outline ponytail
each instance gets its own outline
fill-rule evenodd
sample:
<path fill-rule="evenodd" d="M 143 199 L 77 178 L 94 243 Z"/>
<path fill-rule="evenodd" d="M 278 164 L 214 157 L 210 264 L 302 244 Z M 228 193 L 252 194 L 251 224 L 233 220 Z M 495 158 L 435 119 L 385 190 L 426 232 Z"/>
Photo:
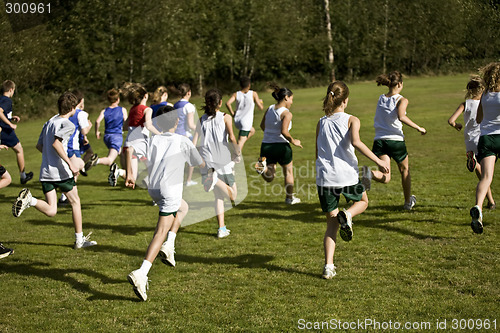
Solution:
<path fill-rule="evenodd" d="M 349 97 L 349 88 L 344 82 L 340 81 L 335 81 L 330 84 L 327 89 L 327 93 L 324 99 L 323 104 L 323 110 L 327 116 L 330 116 L 334 111 L 336 109 Z"/>
<path fill-rule="evenodd" d="M 147 91 L 141 84 L 128 82 L 123 85 L 122 90 L 122 91 L 124 95 L 128 99 L 129 103 L 135 106 L 136 105 L 140 104 L 142 100 L 147 93 Z"/>
<path fill-rule="evenodd" d="M 391 73 L 387 74 L 382 74 L 378 76 L 377 75 L 376 82 L 378 86 L 382 85 L 386 86 L 391 87 L 397 86 L 398 84 L 403 82 L 403 78 L 401 73 L 398 71 L 392 71 Z"/>
<path fill-rule="evenodd" d="M 268 82 L 268 86 L 273 90 L 272 96 L 278 103 L 282 101 L 286 97 L 290 97 L 293 95 L 292 91 L 285 87 L 280 87 L 274 82 Z"/>
<path fill-rule="evenodd" d="M 218 109 L 222 100 L 222 93 L 217 89 L 211 89 L 206 92 L 205 97 L 205 104 L 203 107 L 203 109 L 208 116 L 211 117 L 215 116 Z"/>
<path fill-rule="evenodd" d="M 164 86 L 159 86 L 155 91 L 153 94 L 153 98 L 152 103 L 153 105 L 158 104 L 161 102 L 161 98 L 166 92 L 168 96 L 168 93 L 167 88 Z"/>

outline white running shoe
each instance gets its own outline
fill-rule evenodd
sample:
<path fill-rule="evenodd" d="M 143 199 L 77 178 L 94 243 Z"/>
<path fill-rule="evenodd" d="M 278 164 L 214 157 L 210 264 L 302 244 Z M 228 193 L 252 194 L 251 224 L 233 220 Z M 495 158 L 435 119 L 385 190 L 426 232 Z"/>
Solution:
<path fill-rule="evenodd" d="M 412 209 L 415 205 L 417 200 L 415 196 L 411 194 L 410 201 L 409 203 L 405 203 L 403 207 L 404 209 L 408 211 L 412 210 Z"/>
<path fill-rule="evenodd" d="M 204 189 L 207 192 L 209 192 L 213 190 L 218 180 L 218 176 L 216 171 L 212 168 L 208 171 L 208 174 L 206 179 L 205 179 L 203 183 Z"/>
<path fill-rule="evenodd" d="M 220 230 L 220 228 L 217 233 L 218 240 L 219 239 L 221 239 L 229 236 L 230 234 L 230 230 L 228 229 L 224 230 Z"/>
<path fill-rule="evenodd" d="M 365 189 L 365 191 L 369 191 L 371 189 L 371 185 L 372 175 L 371 170 L 369 166 L 363 166 L 362 169 L 362 177 L 361 182 Z"/>
<path fill-rule="evenodd" d="M 133 270 L 127 277 L 127 279 L 132 286 L 135 293 L 142 301 L 146 301 L 147 299 L 147 292 L 149 288 L 149 284 L 147 275 L 142 274 L 139 270 Z"/>
<path fill-rule="evenodd" d="M 325 264 L 322 276 L 323 279 L 332 279 L 336 274 L 336 268 L 334 265 L 333 269 L 328 267 Z"/>
<path fill-rule="evenodd" d="M 27 188 L 25 188 L 20 191 L 19 195 L 14 203 L 12 207 L 12 212 L 14 217 L 19 217 L 25 209 L 26 209 L 31 206 L 30 205 L 32 198 L 31 191 Z"/>
<path fill-rule="evenodd" d="M 95 241 L 90 241 L 90 237 L 92 233 L 91 231 L 87 236 L 83 237 L 82 241 L 78 242 L 79 241 L 75 241 L 74 245 L 74 249 L 77 249 L 84 248 L 92 246 L 97 245 L 97 242 Z"/>
<path fill-rule="evenodd" d="M 287 198 L 285 199 L 285 203 L 289 205 L 293 205 L 297 204 L 301 202 L 301 200 L 293 195 L 292 198 Z"/>
<path fill-rule="evenodd" d="M 343 240 L 347 242 L 351 240 L 352 240 L 353 235 L 352 222 L 352 218 L 351 213 L 345 210 L 342 211 L 337 214 L 340 226 L 340 235 Z"/>
<path fill-rule="evenodd" d="M 257 161 L 254 167 L 257 173 L 261 175 L 266 171 L 267 164 L 266 159 L 266 157 L 259 157 L 258 163 Z"/>
<path fill-rule="evenodd" d="M 175 267 L 176 264 L 174 256 L 175 252 L 175 248 L 167 245 L 166 242 L 162 244 L 159 254 L 161 258 L 162 263 Z"/>
<path fill-rule="evenodd" d="M 479 206 L 475 205 L 470 211 L 470 215 L 472 219 L 471 223 L 471 227 L 474 232 L 475 233 L 479 234 L 483 233 L 482 212 Z"/>
<path fill-rule="evenodd" d="M 186 183 L 186 187 L 188 187 L 193 186 L 198 184 L 198 182 L 194 181 L 190 180 L 192 181 L 187 181 Z"/>

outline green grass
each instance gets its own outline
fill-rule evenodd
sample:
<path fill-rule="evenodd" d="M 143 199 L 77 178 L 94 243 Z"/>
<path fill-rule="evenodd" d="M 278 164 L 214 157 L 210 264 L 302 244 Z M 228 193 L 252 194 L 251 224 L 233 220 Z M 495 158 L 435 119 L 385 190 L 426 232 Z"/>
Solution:
<path fill-rule="evenodd" d="M 393 161 L 392 180 L 388 185 L 374 184 L 369 194 L 370 204 L 366 212 L 354 219 L 354 240 L 349 243 L 338 241 L 335 259 L 338 275 L 330 281 L 320 279 L 323 265 L 323 237 L 326 226 L 315 191 L 314 158 L 314 136 L 317 120 L 322 116 L 321 105 L 326 88 L 294 90 L 292 135 L 302 140 L 304 149 L 294 149 L 297 192 L 303 203 L 290 207 L 284 205 L 284 194 L 277 194 L 283 181 L 279 176 L 272 185 L 265 185 L 249 168 L 258 155 L 262 133 L 259 129 L 246 146 L 244 154 L 249 186 L 248 194 L 241 204 L 226 213 L 226 221 L 233 234 L 225 240 L 216 240 L 216 220 L 212 218 L 182 229 L 176 241 L 177 268 L 173 269 L 156 260 L 149 276 L 151 280 L 147 303 L 139 302 L 126 279 L 127 274 L 140 265 L 156 224 L 157 212 L 145 190 L 108 187 L 106 167 L 95 167 L 88 178 L 81 178 L 78 185 L 84 217 L 84 232 L 92 231 L 98 246 L 80 251 L 71 249 L 74 238 L 70 208 L 62 208 L 56 217 L 48 218 L 31 208 L 16 220 L 10 213 L 12 203 L 20 189 L 14 152 L 1 151 L 0 160 L 13 176 L 13 184 L 0 191 L 1 242 L 16 249 L 14 255 L 0 261 L 2 313 L 0 332 L 69 331 L 132 332 L 298 331 L 300 318 L 308 322 L 352 321 L 370 319 L 380 322 L 430 322 L 432 331 L 436 331 L 436 320 L 447 320 L 447 331 L 452 331 L 452 319 L 496 319 L 499 327 L 500 276 L 499 253 L 499 211 L 484 211 L 485 231 L 482 235 L 472 234 L 468 209 L 473 206 L 477 178 L 466 170 L 463 136 L 447 125 L 447 119 L 462 100 L 468 75 L 455 76 L 406 79 L 403 94 L 410 101 L 408 113 L 411 119 L 428 130 L 426 137 L 405 126 L 412 176 L 413 193 L 418 197 L 417 207 L 410 213 L 402 211 L 403 197 L 399 174 Z M 377 97 L 386 90 L 370 82 L 352 84 L 348 111 L 361 119 L 361 138 L 370 148 L 373 140 L 373 117 Z M 18 134 L 24 146 L 28 169 L 38 174 L 41 156 L 34 148 L 43 120 L 19 124 Z M 91 136 L 92 147 L 101 155 L 107 153 L 104 144 Z M 29 184 L 35 196 L 42 197 L 40 182 L 34 181 Z M 101 106 L 88 106 L 94 121 Z M 270 94 L 261 92 L 266 106 L 272 102 Z M 374 164 L 358 154 L 360 164 Z M 262 113 L 257 112 L 254 125 L 258 127 Z M 498 183 L 492 185 L 494 195 L 500 193 Z M 376 331 L 367 327 L 358 331 Z"/>

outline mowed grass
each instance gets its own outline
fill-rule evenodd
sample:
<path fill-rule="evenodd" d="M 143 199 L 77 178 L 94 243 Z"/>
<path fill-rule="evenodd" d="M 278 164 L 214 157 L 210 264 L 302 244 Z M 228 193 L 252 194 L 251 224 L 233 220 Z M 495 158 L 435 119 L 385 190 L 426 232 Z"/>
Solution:
<path fill-rule="evenodd" d="M 107 168 L 100 166 L 90 171 L 89 178 L 80 178 L 78 185 L 83 211 L 85 233 L 91 231 L 99 246 L 79 251 L 72 250 L 74 235 L 70 208 L 61 208 L 55 218 L 48 218 L 31 207 L 17 220 L 11 213 L 11 204 L 22 187 L 19 183 L 14 152 L 1 151 L 0 161 L 14 177 L 13 184 L 0 190 L 1 242 L 16 249 L 14 255 L 0 261 L 2 313 L 0 332 L 91 332 L 139 332 L 296 331 L 306 326 L 314 328 L 314 322 L 353 321 L 371 319 L 380 322 L 410 322 L 436 330 L 436 320 L 447 320 L 447 331 L 452 331 L 452 319 L 481 319 L 498 320 L 500 295 L 499 234 L 499 211 L 484 211 L 485 230 L 483 235 L 474 235 L 470 227 L 469 209 L 474 205 L 476 176 L 466 170 L 463 135 L 447 125 L 447 119 L 462 100 L 468 74 L 443 77 L 406 79 L 402 94 L 409 99 L 408 116 L 429 131 L 425 136 L 404 126 L 410 161 L 413 193 L 417 196 L 417 205 L 412 212 L 402 211 L 403 196 L 396 164 L 392 164 L 392 181 L 387 185 L 373 184 L 369 196 L 370 204 L 366 212 L 354 218 L 354 239 L 348 243 L 338 240 L 335 261 L 338 276 L 329 281 L 321 279 L 324 256 L 322 243 L 326 224 L 316 195 L 314 166 L 315 130 L 326 88 L 294 90 L 292 135 L 302 141 L 304 149 L 294 148 L 294 163 L 296 170 L 296 191 L 303 203 L 291 207 L 284 205 L 283 176 L 267 185 L 249 168 L 258 156 L 262 134 L 258 127 L 263 113 L 256 112 L 255 123 L 257 133 L 245 147 L 244 155 L 248 178 L 248 194 L 241 204 L 226 213 L 226 222 L 232 233 L 226 240 L 215 239 L 217 224 L 214 218 L 181 229 L 176 242 L 177 268 L 167 267 L 157 260 L 149 274 L 150 286 L 147 302 L 139 302 L 126 278 L 129 272 L 139 267 L 156 224 L 158 211 L 144 189 L 124 189 L 122 182 L 116 189 L 107 186 Z M 374 133 L 373 118 L 377 97 L 387 91 L 372 82 L 352 83 L 348 111 L 361 119 L 361 139 L 371 148 Z M 28 169 L 38 176 L 41 155 L 34 147 L 44 121 L 32 121 L 19 124 L 18 134 L 24 146 Z M 93 149 L 102 156 L 107 152 L 103 143 L 90 135 Z M 35 196 L 43 197 L 38 180 L 28 183 Z M 266 106 L 273 102 L 269 93 L 260 92 Z M 99 106 L 87 106 L 95 120 Z M 358 153 L 360 165 L 372 163 Z M 493 195 L 500 193 L 498 183 L 493 181 Z M 357 331 L 378 331 L 371 326 Z M 200 98 L 194 100 L 198 108 L 202 105 Z"/>

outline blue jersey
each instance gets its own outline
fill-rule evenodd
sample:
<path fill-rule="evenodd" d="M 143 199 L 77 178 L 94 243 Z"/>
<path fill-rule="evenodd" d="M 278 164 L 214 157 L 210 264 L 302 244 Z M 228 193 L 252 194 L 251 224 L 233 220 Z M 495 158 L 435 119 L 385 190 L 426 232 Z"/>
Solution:
<path fill-rule="evenodd" d="M 4 95 L 0 96 L 0 108 L 2 108 L 5 116 L 10 121 L 12 118 L 12 100 L 8 97 Z M 0 127 L 3 128 L 7 129 L 11 129 L 11 127 L 2 121 L 0 119 Z"/>
<path fill-rule="evenodd" d="M 105 134 L 123 134 L 123 112 L 121 106 L 118 106 L 114 108 L 107 107 L 104 112 L 105 130 Z"/>
<path fill-rule="evenodd" d="M 68 142 L 67 148 L 68 152 L 72 150 L 79 150 L 80 148 L 79 140 L 80 138 L 80 131 L 81 129 L 79 125 L 78 114 L 83 110 L 79 109 L 76 109 L 75 114 L 68 118 L 68 119 L 75 127 L 75 129 L 71 135 Z"/>
<path fill-rule="evenodd" d="M 152 105 L 149 107 L 151 108 L 153 112 L 152 113 L 152 118 L 156 117 L 156 114 L 159 109 L 163 106 L 166 106 L 167 104 L 166 100 L 165 102 L 162 102 L 158 104 Z"/>

